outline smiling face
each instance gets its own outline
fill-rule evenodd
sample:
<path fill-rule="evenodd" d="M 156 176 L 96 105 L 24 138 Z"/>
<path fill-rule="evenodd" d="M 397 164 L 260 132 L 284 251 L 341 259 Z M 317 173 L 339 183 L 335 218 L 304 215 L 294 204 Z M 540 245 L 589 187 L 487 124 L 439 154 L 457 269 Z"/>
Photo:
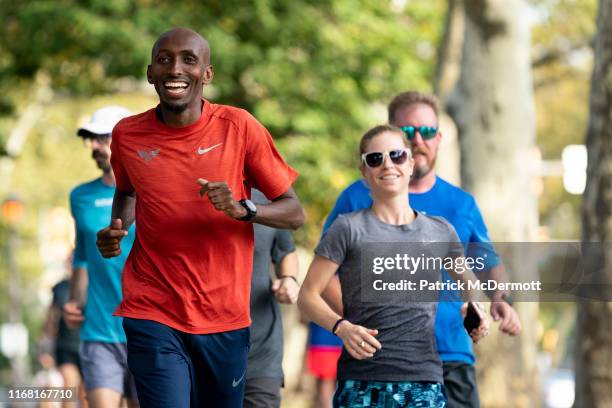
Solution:
<path fill-rule="evenodd" d="M 408 159 L 400 164 L 392 162 L 390 155 L 385 153 L 382 163 L 376 167 L 370 167 L 362 162 L 360 168 L 363 176 L 370 186 L 374 197 L 403 195 L 408 193 L 408 186 L 413 170 L 414 162 L 410 155 L 406 140 L 400 131 L 395 132 L 385 131 L 374 137 L 368 142 L 363 150 L 364 154 L 375 152 L 388 152 L 396 150 L 408 149 Z"/>
<path fill-rule="evenodd" d="M 420 132 L 416 132 L 415 136 L 410 142 L 415 164 L 414 175 L 415 179 L 419 179 L 430 173 L 434 168 L 442 133 L 438 132 L 432 139 L 424 140 Z M 438 122 L 436 114 L 430 105 L 422 103 L 411 104 L 400 108 L 395 111 L 393 125 L 400 127 L 407 126 L 411 126 L 418 127 L 423 126 L 438 127 Z"/>
<path fill-rule="evenodd" d="M 198 34 L 190 30 L 178 28 L 162 34 L 153 47 L 151 64 L 147 67 L 147 74 L 148 82 L 154 85 L 163 108 L 175 113 L 181 113 L 191 107 L 199 110 L 202 97 L 202 86 L 211 82 L 213 75 L 213 69 L 209 62 L 210 58 L 210 52 L 207 42 Z"/>

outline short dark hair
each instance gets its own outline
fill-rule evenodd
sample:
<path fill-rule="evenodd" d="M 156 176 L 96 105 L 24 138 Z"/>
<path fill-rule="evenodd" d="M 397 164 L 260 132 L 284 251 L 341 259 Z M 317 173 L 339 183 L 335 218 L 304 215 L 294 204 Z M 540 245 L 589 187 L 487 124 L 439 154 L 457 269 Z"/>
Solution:
<path fill-rule="evenodd" d="M 389 123 L 395 123 L 395 115 L 399 109 L 413 105 L 420 104 L 424 104 L 431 107 L 437 118 L 439 114 L 439 104 L 438 100 L 434 95 L 413 91 L 408 91 L 396 95 L 388 105 L 388 119 Z"/>
<path fill-rule="evenodd" d="M 205 38 L 200 34 L 192 29 L 180 27 L 175 27 L 163 33 L 159 36 L 155 42 L 152 47 L 151 54 L 151 61 L 152 63 L 158 51 L 160 42 L 166 37 L 177 32 L 187 32 L 196 37 L 202 42 L 203 59 L 202 63 L 206 65 L 210 64 L 211 54 L 210 46 L 206 38 Z"/>
<path fill-rule="evenodd" d="M 383 125 L 378 125 L 368 130 L 362 137 L 359 146 L 359 153 L 360 155 L 364 153 L 370 141 L 377 136 L 383 133 L 389 132 L 390 133 L 395 133 L 401 136 L 405 146 L 410 150 L 410 146 L 406 137 L 403 131 L 397 127 L 389 124 Z"/>

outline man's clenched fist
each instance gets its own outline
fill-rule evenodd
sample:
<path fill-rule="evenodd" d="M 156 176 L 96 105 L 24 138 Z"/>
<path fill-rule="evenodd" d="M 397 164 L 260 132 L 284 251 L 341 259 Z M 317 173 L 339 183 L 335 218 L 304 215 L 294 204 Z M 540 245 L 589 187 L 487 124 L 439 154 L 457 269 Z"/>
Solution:
<path fill-rule="evenodd" d="M 105 258 L 110 258 L 118 256 L 121 252 L 120 243 L 123 238 L 129 233 L 122 229 L 122 220 L 117 218 L 112 220 L 110 226 L 98 231 L 96 244 L 101 255 Z"/>
<path fill-rule="evenodd" d="M 230 217 L 236 219 L 246 216 L 248 212 L 233 197 L 232 192 L 227 183 L 223 181 L 217 182 L 210 182 L 204 179 L 200 178 L 197 181 L 201 187 L 199 193 L 202 198 L 206 194 L 216 210 L 221 211 Z"/>

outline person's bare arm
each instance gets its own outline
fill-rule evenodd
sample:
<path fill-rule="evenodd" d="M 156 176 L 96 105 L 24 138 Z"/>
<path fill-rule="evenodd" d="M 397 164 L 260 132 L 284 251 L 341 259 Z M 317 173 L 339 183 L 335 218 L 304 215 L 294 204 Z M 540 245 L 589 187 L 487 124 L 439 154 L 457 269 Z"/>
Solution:
<path fill-rule="evenodd" d="M 304 222 L 305 216 L 304 211 L 292 187 L 289 190 L 275 199 L 269 204 L 257 206 L 257 215 L 254 217 L 253 222 L 276 228 L 291 229 L 298 229 Z"/>
<path fill-rule="evenodd" d="M 80 326 L 84 320 L 83 309 L 85 305 L 87 297 L 88 279 L 87 270 L 83 268 L 75 267 L 70 280 L 70 290 L 69 301 L 64 304 L 62 312 L 64 320 L 69 328 L 76 328 Z"/>
<path fill-rule="evenodd" d="M 340 283 L 338 276 L 334 275 L 329 282 L 327 286 L 322 293 L 322 296 L 326 303 L 339 315 L 343 315 L 343 310 L 342 295 Z"/>
<path fill-rule="evenodd" d="M 497 282 L 508 282 L 508 278 L 506 272 L 505 267 L 502 262 L 489 269 L 478 274 L 478 278 L 482 280 L 494 280 Z M 505 291 L 499 290 L 494 291 L 490 291 L 486 293 L 490 300 L 501 300 L 503 295 L 508 293 Z"/>
<path fill-rule="evenodd" d="M 319 325 L 331 331 L 336 321 L 342 317 L 330 308 L 321 296 L 321 294 L 334 274 L 338 267 L 338 265 L 321 256 L 315 255 L 301 288 L 298 300 L 298 306 L 307 317 Z"/>
<path fill-rule="evenodd" d="M 298 305 L 301 311 L 310 319 L 331 332 L 341 316 L 332 310 L 328 304 L 324 301 L 321 295 L 336 272 L 339 266 L 333 262 L 319 255 L 315 255 L 299 294 Z M 375 337 L 379 332 L 375 329 L 371 329 L 343 320 L 336 328 L 336 334 L 341 338 L 346 349 L 354 358 L 359 359 L 371 358 L 382 346 Z"/>
<path fill-rule="evenodd" d="M 39 361 L 44 359 L 53 361 L 53 348 L 55 340 L 57 336 L 59 324 L 59 320 L 61 317 L 61 312 L 55 303 L 51 303 L 47 310 L 44 322 L 40 339 L 38 341 L 38 355 Z"/>
<path fill-rule="evenodd" d="M 55 339 L 57 335 L 59 319 L 61 318 L 61 312 L 57 306 L 52 303 L 49 307 L 46 314 L 45 320 L 42 331 L 43 338 L 51 340 L 51 339 Z"/>
<path fill-rule="evenodd" d="M 285 255 L 279 263 L 278 265 L 275 265 L 275 273 L 277 278 L 289 277 L 290 279 L 295 278 L 297 281 L 299 270 L 299 262 L 297 252 L 296 250 Z"/>
<path fill-rule="evenodd" d="M 114 195 L 113 202 L 111 220 L 110 225 L 98 231 L 96 244 L 101 254 L 104 258 L 109 258 L 117 256 L 121 253 L 120 242 L 128 234 L 128 230 L 134 221 L 135 217 L 135 208 L 136 196 L 135 192 L 123 192 L 116 190 Z"/>
<path fill-rule="evenodd" d="M 272 291 L 280 303 L 287 304 L 294 304 L 297 300 L 299 292 L 299 286 L 297 282 L 297 277 L 299 270 L 299 266 L 297 252 L 293 250 L 293 252 L 286 254 L 275 268 L 275 272 L 278 279 L 272 284 Z"/>
<path fill-rule="evenodd" d="M 250 221 L 275 228 L 284 229 L 297 229 L 303 224 L 305 216 L 303 209 L 294 190 L 290 187 L 287 191 L 276 198 L 269 204 L 263 204 L 257 205 L 257 215 Z M 247 211 L 234 197 L 231 189 L 225 181 L 213 182 L 203 179 L 196 180 L 200 186 L 200 196 L 208 195 L 208 198 L 217 210 L 222 211 L 231 218 L 238 219 L 247 215 Z"/>
<path fill-rule="evenodd" d="M 69 301 L 75 301 L 81 307 L 85 305 L 87 298 L 88 281 L 88 277 L 87 270 L 76 266 L 73 270 L 72 275 L 70 279 L 70 288 Z"/>
<path fill-rule="evenodd" d="M 519 316 L 512 306 L 504 300 L 510 295 L 505 291 L 498 290 L 491 293 L 487 293 L 491 300 L 490 314 L 495 322 L 501 320 L 499 327 L 499 330 L 509 335 L 514 336 L 520 334 L 522 328 Z M 486 279 L 491 279 L 497 282 L 508 282 L 508 278 L 503 263 L 500 263 L 485 273 Z"/>
<path fill-rule="evenodd" d="M 135 219 L 135 211 L 136 195 L 134 191 L 130 192 L 122 192 L 116 189 L 113 200 L 112 213 L 111 219 L 116 219 L 118 218 L 122 220 L 122 226 L 124 230 L 128 231 Z"/>

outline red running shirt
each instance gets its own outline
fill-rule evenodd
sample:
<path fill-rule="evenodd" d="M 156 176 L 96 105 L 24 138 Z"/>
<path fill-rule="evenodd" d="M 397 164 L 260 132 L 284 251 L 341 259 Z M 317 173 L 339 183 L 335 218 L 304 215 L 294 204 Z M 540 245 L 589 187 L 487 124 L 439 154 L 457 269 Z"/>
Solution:
<path fill-rule="evenodd" d="M 204 102 L 202 114 L 197 123 L 181 128 L 168 127 L 156 118 L 155 109 L 121 120 L 113 130 L 111 162 L 119 192 L 136 192 L 136 239 L 125 265 L 122 278 L 123 300 L 114 314 L 119 316 L 156 321 L 187 333 L 202 334 L 236 330 L 250 325 L 249 301 L 253 252 L 253 228 L 251 223 L 234 220 L 214 208 L 207 197 L 200 198 L 197 178 L 227 182 L 236 200 L 249 197 L 251 186 L 259 189 L 271 200 L 288 191 L 297 176 L 297 172 L 287 165 L 276 149 L 269 132 L 245 110 Z"/>

